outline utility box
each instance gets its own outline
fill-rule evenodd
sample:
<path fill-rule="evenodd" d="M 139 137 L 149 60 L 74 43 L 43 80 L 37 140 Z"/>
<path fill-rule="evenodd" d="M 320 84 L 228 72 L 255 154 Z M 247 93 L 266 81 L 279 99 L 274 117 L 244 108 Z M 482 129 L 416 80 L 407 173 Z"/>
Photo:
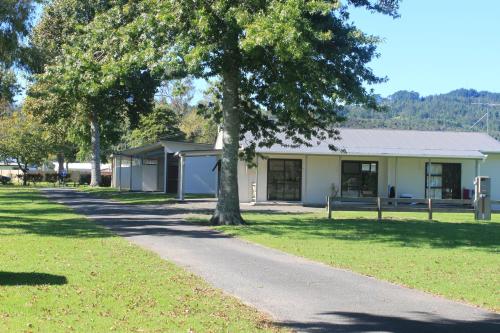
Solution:
<path fill-rule="evenodd" d="M 475 212 L 475 220 L 491 220 L 491 181 L 490 177 L 484 176 L 477 176 L 474 181 L 475 189 L 475 198 L 474 202 Z"/>

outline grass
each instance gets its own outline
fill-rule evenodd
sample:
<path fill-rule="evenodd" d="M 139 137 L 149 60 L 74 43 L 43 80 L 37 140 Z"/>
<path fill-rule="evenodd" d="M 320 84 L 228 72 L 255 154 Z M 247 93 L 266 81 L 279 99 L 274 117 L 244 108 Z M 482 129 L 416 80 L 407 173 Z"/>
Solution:
<path fill-rule="evenodd" d="M 167 204 L 176 201 L 177 196 L 174 194 L 167 194 L 160 192 L 137 192 L 119 191 L 118 189 L 109 187 L 103 187 L 95 188 L 87 186 L 78 187 L 78 190 L 89 193 L 98 198 L 109 199 L 128 204 L 140 204 L 144 205 Z M 207 194 L 186 194 L 185 199 L 202 198 L 213 198 L 213 195 Z"/>
<path fill-rule="evenodd" d="M 389 218 L 380 223 L 376 221 L 376 213 L 356 212 L 338 212 L 335 220 L 331 221 L 318 214 L 291 214 L 247 213 L 243 215 L 249 225 L 240 227 L 224 226 L 216 228 L 230 234 L 257 243 L 337 267 L 352 270 L 360 273 L 443 296 L 455 300 L 463 301 L 496 311 L 500 311 L 500 215 L 494 215 L 492 222 L 476 222 L 471 214 L 436 213 L 434 222 L 427 222 L 425 213 L 387 213 Z"/>
<path fill-rule="evenodd" d="M 61 205 L 48 202 L 35 189 L 0 188 L 0 324 L 0 332 L 195 332 L 233 332 L 278 331 L 261 314 L 236 300 L 208 286 L 204 281 L 151 253 L 135 246 Z"/>

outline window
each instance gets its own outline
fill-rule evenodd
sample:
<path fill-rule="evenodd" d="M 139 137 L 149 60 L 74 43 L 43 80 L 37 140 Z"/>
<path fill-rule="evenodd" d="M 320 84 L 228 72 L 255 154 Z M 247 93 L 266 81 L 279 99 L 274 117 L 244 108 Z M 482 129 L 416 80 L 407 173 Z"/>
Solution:
<path fill-rule="evenodd" d="M 426 197 L 436 199 L 461 199 L 461 164 L 457 163 L 430 163 L 426 163 L 425 188 Z M 430 179 L 430 186 L 427 185 Z"/>
<path fill-rule="evenodd" d="M 344 197 L 376 197 L 378 192 L 378 162 L 342 161 L 342 168 L 341 195 Z"/>
<path fill-rule="evenodd" d="M 268 159 L 267 184 L 268 200 L 301 201 L 302 166 L 302 160 L 282 159 Z"/>

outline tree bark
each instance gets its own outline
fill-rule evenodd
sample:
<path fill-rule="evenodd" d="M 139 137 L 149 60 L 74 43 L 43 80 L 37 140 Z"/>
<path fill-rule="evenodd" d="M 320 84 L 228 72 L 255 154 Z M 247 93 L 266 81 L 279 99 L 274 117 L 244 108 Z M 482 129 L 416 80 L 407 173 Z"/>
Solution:
<path fill-rule="evenodd" d="M 58 174 L 61 175 L 64 169 L 64 153 L 60 152 L 58 154 L 57 152 L 58 169 Z"/>
<path fill-rule="evenodd" d="M 26 163 L 24 167 L 20 164 L 18 157 L 17 162 L 18 166 L 21 171 L 22 171 L 23 175 L 23 186 L 27 186 L 27 179 L 28 167 Z"/>
<path fill-rule="evenodd" d="M 101 165 L 100 156 L 100 129 L 98 120 L 98 116 L 96 111 L 92 111 L 90 118 L 91 140 L 91 181 L 90 186 L 95 187 L 100 186 L 101 180 L 101 170 L 100 163 Z"/>
<path fill-rule="evenodd" d="M 220 190 L 217 205 L 214 214 L 211 219 L 211 224 L 222 225 L 238 225 L 244 223 L 240 213 L 239 197 L 238 192 L 238 177 L 237 173 L 238 165 L 239 140 L 240 132 L 240 116 L 238 106 L 238 100 L 239 74 L 238 70 L 234 69 L 223 73 L 222 81 L 223 89 L 223 97 L 222 110 L 223 114 L 222 135 L 223 144 L 222 157 L 220 165 L 221 169 L 220 176 Z"/>

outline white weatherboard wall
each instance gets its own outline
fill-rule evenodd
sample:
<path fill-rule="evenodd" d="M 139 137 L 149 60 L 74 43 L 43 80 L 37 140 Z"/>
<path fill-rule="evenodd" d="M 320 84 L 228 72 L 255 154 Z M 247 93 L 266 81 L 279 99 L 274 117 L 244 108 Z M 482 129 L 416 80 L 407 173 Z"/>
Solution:
<path fill-rule="evenodd" d="M 397 158 L 397 183 L 395 180 L 396 167 L 395 169 L 396 158 L 389 158 L 388 180 L 388 184 L 392 186 L 397 186 L 397 193 L 399 197 L 402 194 L 410 194 L 415 198 L 425 198 L 425 164 L 430 160 L 426 158 Z M 462 165 L 461 188 L 473 189 L 473 183 L 475 175 L 475 160 L 455 159 L 431 159 L 431 163 L 458 163 Z"/>
<path fill-rule="evenodd" d="M 295 155 L 267 154 L 265 158 L 296 159 L 302 160 L 302 203 L 307 204 L 324 204 L 326 196 L 330 194 L 333 183 L 340 192 L 341 172 L 341 161 L 355 161 L 378 162 L 378 192 L 381 197 L 388 197 L 388 186 L 397 186 L 398 196 L 402 194 L 410 194 L 415 198 L 425 198 L 425 165 L 428 160 L 427 158 L 397 158 L 397 182 L 396 178 L 395 157 L 345 156 L 330 156 L 308 155 Z M 257 202 L 267 202 L 267 159 L 259 158 L 257 168 L 248 168 L 245 162 L 240 161 L 238 165 L 239 197 L 241 202 L 252 202 L 252 184 L 257 184 Z M 481 162 L 481 175 L 486 175 L 492 177 L 492 198 L 500 201 L 500 154 L 489 156 L 485 163 Z M 473 183 L 475 175 L 475 160 L 463 159 L 431 159 L 431 163 L 461 163 L 462 170 L 461 188 L 473 189 Z"/>
<path fill-rule="evenodd" d="M 488 176 L 491 178 L 491 195 L 493 200 L 500 200 L 500 154 L 489 154 L 488 157 L 484 163 L 480 163 L 481 175 Z"/>
<path fill-rule="evenodd" d="M 217 162 L 217 158 L 213 156 L 199 156 L 194 157 L 189 157 L 185 158 L 185 177 L 184 181 L 185 189 L 185 193 L 198 194 L 214 194 L 216 189 L 216 175 L 217 169 L 213 170 Z"/>
<path fill-rule="evenodd" d="M 156 165 L 143 165 L 142 168 L 142 191 L 157 191 L 158 189 L 157 180 L 158 182 L 158 166 Z"/>

